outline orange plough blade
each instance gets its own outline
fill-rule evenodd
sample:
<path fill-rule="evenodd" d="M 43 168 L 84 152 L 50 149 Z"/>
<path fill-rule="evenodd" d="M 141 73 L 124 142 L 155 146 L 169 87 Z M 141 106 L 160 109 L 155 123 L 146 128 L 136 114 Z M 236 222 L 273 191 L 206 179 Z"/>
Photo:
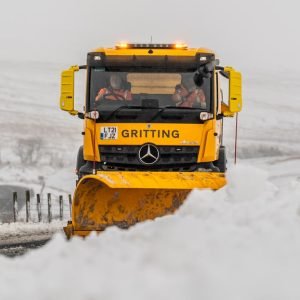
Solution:
<path fill-rule="evenodd" d="M 83 177 L 78 184 L 74 194 L 72 209 L 72 219 L 64 229 L 68 237 L 75 235 L 86 236 L 92 231 L 102 231 L 109 226 L 118 226 L 122 228 L 126 228 L 139 222 L 152 219 L 173 213 L 184 201 L 190 192 L 194 189 L 209 189 L 216 190 L 222 187 L 227 183 L 223 173 L 201 172 L 160 172 L 100 171 L 95 175 L 88 175 Z"/>

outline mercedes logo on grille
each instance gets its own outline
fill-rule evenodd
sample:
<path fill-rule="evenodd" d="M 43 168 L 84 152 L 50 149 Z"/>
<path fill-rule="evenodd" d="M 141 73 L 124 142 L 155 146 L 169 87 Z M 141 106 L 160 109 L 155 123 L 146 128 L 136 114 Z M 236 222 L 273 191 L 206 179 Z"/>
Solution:
<path fill-rule="evenodd" d="M 159 151 L 157 147 L 151 144 L 146 144 L 142 146 L 141 147 L 139 151 L 139 158 L 140 162 L 144 164 L 149 165 L 153 164 L 157 162 L 159 158 Z"/>

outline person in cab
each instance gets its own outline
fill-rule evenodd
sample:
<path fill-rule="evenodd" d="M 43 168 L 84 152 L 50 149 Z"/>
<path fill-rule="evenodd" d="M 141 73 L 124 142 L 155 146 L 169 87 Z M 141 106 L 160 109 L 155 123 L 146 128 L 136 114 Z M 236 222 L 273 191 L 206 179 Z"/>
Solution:
<path fill-rule="evenodd" d="M 192 76 L 185 76 L 187 77 L 182 77 L 181 84 L 176 85 L 174 94 L 172 95 L 172 99 L 175 103 L 176 106 L 181 107 L 198 107 L 204 109 L 206 109 L 207 103 L 206 105 L 206 100 L 205 95 L 203 91 L 200 87 L 196 86 L 194 80 Z"/>
<path fill-rule="evenodd" d="M 124 88 L 124 82 L 122 78 L 119 74 L 111 74 L 109 82 L 109 86 L 106 88 L 101 88 L 98 93 L 95 99 L 95 101 L 99 101 L 103 99 L 108 100 L 117 101 L 115 100 L 124 101 L 131 101 L 132 99 L 132 95 L 130 91 L 130 90 Z"/>

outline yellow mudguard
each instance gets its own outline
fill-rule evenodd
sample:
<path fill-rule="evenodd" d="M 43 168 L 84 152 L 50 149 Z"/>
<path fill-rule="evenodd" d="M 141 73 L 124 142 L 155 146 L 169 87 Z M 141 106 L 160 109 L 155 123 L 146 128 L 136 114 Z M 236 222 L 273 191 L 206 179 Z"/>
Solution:
<path fill-rule="evenodd" d="M 189 193 L 195 188 L 202 189 L 211 189 L 216 190 L 222 187 L 227 183 L 224 174 L 220 173 L 202 172 L 158 172 L 100 171 L 95 175 L 88 175 L 83 177 L 78 184 L 74 195 L 72 209 L 72 220 L 64 230 L 69 237 L 75 234 L 83 236 L 88 234 L 92 231 L 101 231 L 110 226 L 115 225 L 124 228 L 126 228 L 136 223 L 173 213 L 184 201 Z"/>

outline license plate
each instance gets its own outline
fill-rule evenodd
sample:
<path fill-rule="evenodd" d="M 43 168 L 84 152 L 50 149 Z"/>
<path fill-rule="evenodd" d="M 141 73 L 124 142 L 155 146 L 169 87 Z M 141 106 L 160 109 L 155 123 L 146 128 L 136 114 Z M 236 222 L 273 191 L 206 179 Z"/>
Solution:
<path fill-rule="evenodd" d="M 100 139 L 103 140 L 117 140 L 118 138 L 118 127 L 114 126 L 108 126 L 106 127 L 101 127 L 100 135 Z"/>

